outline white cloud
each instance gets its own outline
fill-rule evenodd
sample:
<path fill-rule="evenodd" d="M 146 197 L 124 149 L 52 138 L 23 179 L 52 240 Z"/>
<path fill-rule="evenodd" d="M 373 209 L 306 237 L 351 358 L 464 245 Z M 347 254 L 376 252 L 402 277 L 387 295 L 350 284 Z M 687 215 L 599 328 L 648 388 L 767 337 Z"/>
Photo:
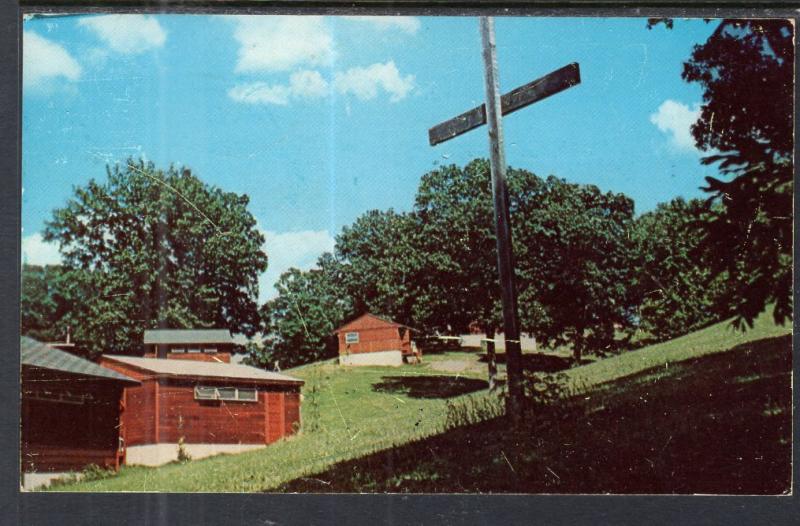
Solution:
<path fill-rule="evenodd" d="M 250 104 L 264 104 L 285 105 L 289 103 L 291 99 L 315 99 L 323 97 L 329 93 L 329 84 L 318 71 L 308 70 L 302 70 L 293 73 L 290 77 L 288 85 L 280 84 L 271 84 L 259 81 L 240 84 L 231 88 L 228 92 L 229 97 L 235 101 Z"/>
<path fill-rule="evenodd" d="M 361 100 L 368 100 L 376 97 L 380 88 L 389 93 L 391 102 L 396 102 L 406 97 L 414 86 L 414 75 L 401 76 L 394 62 L 390 60 L 385 63 L 376 63 L 364 68 L 352 68 L 343 73 L 337 72 L 334 79 L 336 90 L 343 94 L 351 93 Z"/>
<path fill-rule="evenodd" d="M 23 83 L 25 87 L 43 87 L 46 82 L 59 77 L 72 81 L 78 80 L 81 74 L 81 67 L 73 57 L 67 52 L 65 48 L 31 31 L 23 31 Z"/>
<path fill-rule="evenodd" d="M 79 25 L 89 28 L 114 51 L 123 54 L 135 54 L 140 53 L 163 46 L 166 40 L 166 32 L 155 17 L 135 14 L 121 14 L 119 15 L 106 15 L 83 18 L 79 21 Z"/>
<path fill-rule="evenodd" d="M 303 231 L 278 232 L 263 231 L 266 240 L 263 247 L 269 258 L 268 269 L 259 279 L 259 301 L 263 302 L 276 296 L 274 285 L 278 280 L 281 274 L 293 267 L 303 270 L 307 270 L 314 267 L 318 258 L 322 253 L 333 250 L 335 242 L 334 238 L 325 230 L 316 231 L 307 230 Z"/>
<path fill-rule="evenodd" d="M 343 19 L 352 21 L 369 23 L 380 30 L 389 30 L 396 29 L 411 34 L 415 34 L 419 29 L 421 25 L 418 18 L 406 16 L 344 16 Z"/>
<path fill-rule="evenodd" d="M 237 85 L 228 90 L 228 95 L 233 101 L 251 104 L 267 104 L 284 105 L 288 104 L 289 98 L 289 94 L 288 87 L 284 85 L 273 85 L 263 82 L 251 82 Z"/>
<path fill-rule="evenodd" d="M 329 63 L 334 55 L 334 42 L 329 28 L 325 23 L 323 17 L 317 16 L 237 16 L 229 17 L 237 24 L 233 35 L 239 44 L 238 59 L 235 70 L 239 73 L 245 73 L 279 71 L 287 71 L 303 65 L 324 65 Z"/>
<path fill-rule="evenodd" d="M 692 108 L 685 104 L 669 99 L 663 102 L 659 107 L 656 112 L 650 115 L 650 122 L 654 124 L 660 131 L 668 135 L 672 146 L 679 150 L 684 151 L 697 152 L 694 139 L 691 133 L 691 126 L 696 122 L 699 117 L 700 111 L 700 105 L 696 102 Z"/>
<path fill-rule="evenodd" d="M 293 95 L 298 97 L 313 98 L 319 98 L 325 96 L 329 90 L 328 82 L 322 76 L 318 71 L 308 70 L 302 70 L 294 73 L 290 76 L 290 90 Z"/>
<path fill-rule="evenodd" d="M 22 262 L 35 265 L 54 265 L 62 262 L 57 244 L 44 241 L 40 233 L 36 233 L 29 236 L 23 236 L 21 243 Z"/>

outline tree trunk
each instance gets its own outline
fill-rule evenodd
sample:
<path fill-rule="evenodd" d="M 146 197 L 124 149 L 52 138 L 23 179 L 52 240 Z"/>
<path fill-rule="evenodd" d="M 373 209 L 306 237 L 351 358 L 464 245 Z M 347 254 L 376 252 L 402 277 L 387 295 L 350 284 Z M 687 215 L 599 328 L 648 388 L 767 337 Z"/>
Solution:
<path fill-rule="evenodd" d="M 495 336 L 495 330 L 492 326 L 486 329 L 486 348 L 488 368 L 488 376 L 489 390 L 494 391 L 496 387 L 496 380 L 497 372 L 496 359 L 495 344 L 494 340 Z"/>
<path fill-rule="evenodd" d="M 581 364 L 582 354 L 584 344 L 584 340 L 583 335 L 584 331 L 582 327 L 576 330 L 576 335 L 573 344 L 573 356 L 576 366 L 579 366 Z"/>

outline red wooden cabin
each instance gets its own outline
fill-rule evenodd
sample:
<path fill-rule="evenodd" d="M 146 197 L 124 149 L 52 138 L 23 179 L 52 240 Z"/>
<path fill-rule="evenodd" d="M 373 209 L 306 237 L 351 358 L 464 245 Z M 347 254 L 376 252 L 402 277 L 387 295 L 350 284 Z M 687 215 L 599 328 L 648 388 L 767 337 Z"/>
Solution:
<path fill-rule="evenodd" d="M 21 456 L 23 487 L 30 489 L 68 472 L 80 470 L 90 464 L 115 469 L 124 461 L 124 450 L 121 446 L 118 428 L 123 388 L 136 385 L 138 381 L 117 372 L 26 337 L 21 337 Z"/>
<path fill-rule="evenodd" d="M 200 353 L 187 354 L 184 359 L 174 359 L 104 355 L 101 359 L 101 364 L 140 381 L 141 385 L 124 389 L 123 402 L 125 409 L 121 421 L 121 435 L 126 445 L 128 464 L 159 465 L 176 459 L 180 442 L 193 459 L 224 452 L 231 453 L 262 447 L 296 431 L 300 424 L 300 391 L 303 381 L 281 374 L 243 365 L 205 361 Z"/>
<path fill-rule="evenodd" d="M 411 338 L 412 329 L 407 326 L 372 314 L 366 313 L 341 326 L 334 332 L 338 338 L 338 343 L 340 363 L 344 365 L 400 365 L 405 362 L 418 362 L 421 358 L 421 354 L 412 343 Z"/>

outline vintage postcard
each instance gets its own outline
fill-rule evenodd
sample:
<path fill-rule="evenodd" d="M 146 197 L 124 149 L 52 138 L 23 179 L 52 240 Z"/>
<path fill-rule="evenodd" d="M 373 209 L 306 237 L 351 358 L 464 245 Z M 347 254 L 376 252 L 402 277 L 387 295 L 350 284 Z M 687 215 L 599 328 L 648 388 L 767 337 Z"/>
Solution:
<path fill-rule="evenodd" d="M 27 12 L 22 19 L 21 484 L 25 491 L 788 495 L 792 491 L 792 320 L 795 25 L 785 18 L 692 18 L 372 15 L 360 14 L 65 13 Z"/>

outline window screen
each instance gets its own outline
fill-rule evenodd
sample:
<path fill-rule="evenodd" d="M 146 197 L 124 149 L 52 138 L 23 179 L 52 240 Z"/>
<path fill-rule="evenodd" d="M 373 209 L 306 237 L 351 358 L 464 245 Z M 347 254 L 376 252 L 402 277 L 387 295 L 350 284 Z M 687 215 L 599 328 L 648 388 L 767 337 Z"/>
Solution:
<path fill-rule="evenodd" d="M 210 386 L 195 386 L 195 399 L 202 400 L 212 400 L 235 401 L 256 402 L 258 399 L 256 388 L 217 387 Z"/>

